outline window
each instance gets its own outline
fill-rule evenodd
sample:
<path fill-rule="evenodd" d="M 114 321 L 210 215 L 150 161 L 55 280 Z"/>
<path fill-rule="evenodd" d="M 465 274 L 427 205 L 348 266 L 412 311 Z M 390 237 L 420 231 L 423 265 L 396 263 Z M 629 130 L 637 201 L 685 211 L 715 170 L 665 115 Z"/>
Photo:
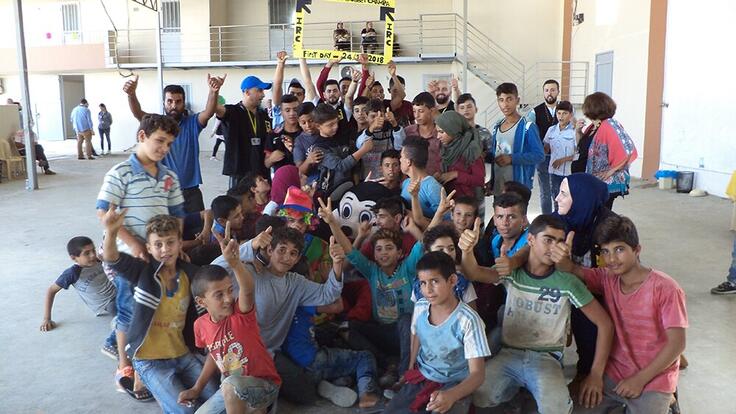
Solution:
<path fill-rule="evenodd" d="M 280 24 L 294 24 L 295 18 L 296 0 L 269 0 L 269 22 L 271 25 Z"/>
<path fill-rule="evenodd" d="M 63 28 L 64 34 L 70 34 L 74 33 L 78 34 L 80 26 L 79 13 L 79 3 L 65 3 L 61 5 Z"/>
<path fill-rule="evenodd" d="M 162 32 L 177 33 L 181 31 L 180 18 L 180 4 L 179 0 L 166 0 L 161 3 L 162 9 Z"/>

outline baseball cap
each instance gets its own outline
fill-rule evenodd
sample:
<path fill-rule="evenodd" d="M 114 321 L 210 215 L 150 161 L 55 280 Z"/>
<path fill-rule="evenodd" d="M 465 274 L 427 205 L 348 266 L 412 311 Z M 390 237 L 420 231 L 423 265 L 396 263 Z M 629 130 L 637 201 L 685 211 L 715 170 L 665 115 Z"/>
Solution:
<path fill-rule="evenodd" d="M 272 85 L 271 83 L 265 83 L 261 81 L 258 77 L 254 76 L 247 76 L 241 83 L 241 92 L 255 87 L 263 89 L 270 89 Z"/>

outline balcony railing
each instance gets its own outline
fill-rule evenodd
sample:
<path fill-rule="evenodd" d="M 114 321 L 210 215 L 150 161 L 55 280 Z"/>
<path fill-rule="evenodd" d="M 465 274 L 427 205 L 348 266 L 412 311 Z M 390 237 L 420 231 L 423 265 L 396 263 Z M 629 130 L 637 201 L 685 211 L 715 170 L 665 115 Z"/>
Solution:
<path fill-rule="evenodd" d="M 279 51 L 292 49 L 294 26 L 290 25 L 245 25 L 211 26 L 205 31 L 183 31 L 176 33 L 161 33 L 162 62 L 167 66 L 204 65 L 214 63 L 242 63 L 274 60 Z M 453 14 L 423 15 L 416 19 L 396 20 L 396 31 L 394 37 L 394 56 L 412 58 L 454 58 L 456 53 L 457 35 L 457 16 Z M 125 67 L 148 66 L 156 64 L 155 29 L 109 31 L 107 63 L 112 66 L 118 64 Z M 334 23 L 306 23 L 304 48 L 330 50 L 334 48 L 333 37 Z M 345 21 L 344 26 L 351 34 L 351 50 L 361 50 L 360 30 L 364 27 L 364 21 Z M 383 29 L 381 22 L 376 22 L 375 30 L 378 34 L 378 54 L 382 53 Z"/>

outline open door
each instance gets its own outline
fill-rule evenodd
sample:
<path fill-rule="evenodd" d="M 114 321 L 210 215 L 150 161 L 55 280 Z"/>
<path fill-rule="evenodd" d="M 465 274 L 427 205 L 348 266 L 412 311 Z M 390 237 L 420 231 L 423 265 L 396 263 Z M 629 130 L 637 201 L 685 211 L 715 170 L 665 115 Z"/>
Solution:
<path fill-rule="evenodd" d="M 71 112 L 79 104 L 81 99 L 85 97 L 84 80 L 84 76 L 80 75 L 59 75 L 60 82 L 61 110 L 64 128 L 63 133 L 64 139 L 76 139 L 76 134 L 70 119 Z"/>

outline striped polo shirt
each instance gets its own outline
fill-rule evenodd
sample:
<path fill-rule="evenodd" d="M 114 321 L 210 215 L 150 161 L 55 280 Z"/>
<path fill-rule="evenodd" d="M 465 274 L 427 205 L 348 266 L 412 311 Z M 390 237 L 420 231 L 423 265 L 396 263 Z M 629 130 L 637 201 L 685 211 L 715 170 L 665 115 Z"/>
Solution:
<path fill-rule="evenodd" d="M 106 174 L 96 202 L 96 208 L 107 210 L 111 203 L 127 210 L 123 224 L 125 228 L 145 242 L 146 238 L 145 229 L 146 223 L 153 217 L 160 214 L 167 214 L 177 217 L 181 217 L 185 215 L 183 207 L 184 200 L 181 192 L 180 185 L 177 175 L 160 162 L 157 163 L 158 173 L 155 177 L 146 171 L 136 156 L 132 154 L 128 159 L 112 167 Z M 117 244 L 120 251 L 129 252 L 129 248 L 118 238 Z"/>

